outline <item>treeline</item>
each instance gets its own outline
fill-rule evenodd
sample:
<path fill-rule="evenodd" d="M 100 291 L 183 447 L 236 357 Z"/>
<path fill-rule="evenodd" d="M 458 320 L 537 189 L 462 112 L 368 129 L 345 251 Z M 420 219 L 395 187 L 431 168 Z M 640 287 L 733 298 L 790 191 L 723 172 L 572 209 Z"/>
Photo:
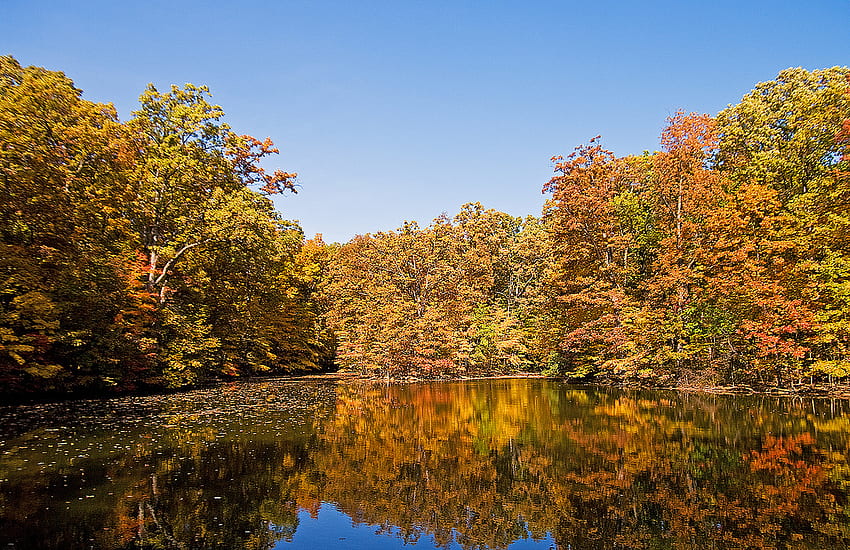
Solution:
<path fill-rule="evenodd" d="M 716 116 L 675 114 L 661 136 L 662 151 L 618 159 L 594 141 L 565 158 L 555 158 L 557 175 L 544 188 L 553 195 L 544 214 L 551 228 L 554 263 L 545 287 L 543 346 L 553 351 L 556 371 L 572 374 L 696 384 L 754 383 L 786 386 L 816 380 L 844 378 L 850 373 L 850 115 L 847 68 L 819 70 L 786 69 L 773 81 L 764 83 Z"/>
<path fill-rule="evenodd" d="M 185 386 L 210 377 L 289 372 L 340 367 L 380 376 L 451 376 L 534 370 L 580 378 L 689 384 L 753 383 L 785 385 L 850 376 L 850 99 L 847 69 L 787 69 L 714 117 L 680 113 L 670 118 L 658 152 L 618 158 L 595 140 L 554 161 L 556 175 L 543 188 L 550 195 L 541 217 L 518 218 L 469 203 L 453 219 L 443 214 L 425 229 L 408 222 L 396 231 L 362 235 L 341 246 L 305 239 L 298 225 L 280 218 L 268 196 L 297 190 L 294 173 L 264 171 L 261 160 L 277 152 L 272 143 L 237 134 L 222 122 L 223 110 L 210 102 L 207 88 L 188 85 L 162 92 L 149 85 L 130 121 L 120 122 L 112 106 L 88 102 L 64 74 L 21 65 L 9 57 L 0 58 L 0 387 L 6 392 Z"/>
<path fill-rule="evenodd" d="M 358 237 L 339 250 L 331 266 L 327 288 L 328 320 L 338 339 L 338 361 L 342 366 L 388 375 L 444 375 L 529 369 L 578 378 L 652 383 L 705 385 L 753 383 L 785 386 L 850 376 L 850 99 L 846 67 L 816 71 L 788 69 L 715 116 L 677 113 L 661 135 L 661 151 L 618 158 L 595 139 L 565 157 L 553 157 L 556 174 L 543 188 L 550 195 L 541 219 L 519 219 L 469 204 L 452 220 L 442 216 L 424 230 L 408 223 L 398 231 Z"/>
<path fill-rule="evenodd" d="M 35 67 L 23 67 L 12 57 L 0 57 L 0 387 L 4 393 L 184 386 L 210 376 L 316 369 L 329 362 L 332 350 L 319 321 L 313 301 L 315 272 L 299 226 L 280 218 L 268 196 L 295 190 L 295 174 L 264 171 L 259 162 L 277 151 L 272 143 L 237 134 L 221 121 L 223 110 L 209 102 L 207 88 L 188 85 L 162 92 L 149 85 L 130 121 L 120 122 L 112 106 L 87 101 L 64 74 Z"/>
<path fill-rule="evenodd" d="M 468 204 L 452 219 L 442 215 L 424 230 L 409 222 L 397 231 L 357 237 L 336 251 L 328 273 L 324 294 L 327 304 L 326 320 L 338 339 L 337 362 L 344 368 L 379 375 L 454 376 L 472 373 L 537 369 L 540 364 L 534 341 L 535 314 L 539 309 L 541 276 L 549 261 L 545 228 L 537 218 L 520 219 L 475 204 Z"/>

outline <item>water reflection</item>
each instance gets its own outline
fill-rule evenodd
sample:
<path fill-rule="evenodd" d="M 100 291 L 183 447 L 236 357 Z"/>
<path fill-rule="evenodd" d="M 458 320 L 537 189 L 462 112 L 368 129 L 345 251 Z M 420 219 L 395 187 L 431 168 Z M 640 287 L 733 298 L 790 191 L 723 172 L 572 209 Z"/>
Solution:
<path fill-rule="evenodd" d="M 0 409 L 0 548 L 237 548 L 252 549 L 324 547 L 367 548 L 801 548 L 847 547 L 850 542 L 848 445 L 850 417 L 846 401 L 713 396 L 573 387 L 549 380 L 500 380 L 470 382 L 396 385 L 283 381 L 235 385 L 173 396 Z"/>
<path fill-rule="evenodd" d="M 330 503 L 323 503 L 318 510 L 299 512 L 299 528 L 293 536 L 278 544 L 275 548 L 282 550 L 312 550 L 318 548 L 339 548 L 368 550 L 372 548 L 393 549 L 401 550 L 409 547 L 420 548 L 431 548 L 438 547 L 437 541 L 430 535 L 405 536 L 399 528 L 394 526 L 374 526 L 367 523 L 355 521 L 349 516 Z M 554 542 L 551 538 L 539 540 L 524 538 L 516 541 L 509 546 L 510 550 L 547 550 L 555 547 Z M 460 550 L 464 548 L 457 540 L 438 546 L 447 550 Z"/>

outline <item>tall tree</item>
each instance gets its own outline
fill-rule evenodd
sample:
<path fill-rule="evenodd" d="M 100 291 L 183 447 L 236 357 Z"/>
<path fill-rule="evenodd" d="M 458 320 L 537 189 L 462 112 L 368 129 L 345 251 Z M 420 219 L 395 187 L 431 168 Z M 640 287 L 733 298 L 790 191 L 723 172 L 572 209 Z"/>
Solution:
<path fill-rule="evenodd" d="M 747 264 L 765 266 L 751 287 L 758 290 L 760 304 L 746 319 L 746 329 L 756 347 L 756 356 L 775 365 L 785 365 L 781 370 L 798 379 L 805 373 L 803 358 L 814 370 L 811 374 L 845 375 L 850 373 L 848 306 L 845 283 L 850 257 L 846 236 L 849 229 L 847 180 L 842 177 L 842 145 L 836 136 L 850 113 L 847 79 L 850 69 L 836 67 L 810 72 L 799 68 L 782 71 L 775 80 L 760 84 L 738 104 L 729 107 L 718 115 L 718 128 L 720 135 L 719 166 L 729 178 L 738 183 L 738 196 L 764 197 L 763 205 L 770 205 L 768 215 L 748 215 L 750 244 L 754 251 Z M 743 199 L 739 204 L 752 204 L 752 200 Z"/>
<path fill-rule="evenodd" d="M 553 194 L 543 210 L 550 226 L 554 264 L 546 280 L 547 307 L 546 312 L 548 327 L 544 328 L 543 343 L 550 353 L 551 367 L 578 377 L 594 374 L 616 356 L 618 347 L 622 342 L 620 315 L 626 299 L 623 289 L 629 257 L 631 235 L 623 232 L 618 220 L 615 197 L 630 187 L 625 164 L 610 152 L 602 148 L 597 137 L 587 145 L 579 147 L 567 157 L 554 157 L 556 175 L 542 189 Z"/>
<path fill-rule="evenodd" d="M 654 352 L 642 354 L 641 362 L 673 365 L 680 370 L 689 360 L 698 358 L 701 345 L 699 332 L 711 329 L 705 325 L 711 322 L 710 305 L 702 303 L 698 294 L 710 260 L 706 251 L 716 237 L 708 231 L 710 218 L 726 204 L 725 190 L 722 177 L 707 164 L 716 147 L 715 122 L 707 115 L 679 113 L 671 118 L 661 137 L 662 151 L 653 155 L 647 176 L 646 189 L 652 205 L 654 224 L 661 236 L 650 275 L 642 284 L 642 305 L 635 328 L 641 336 L 634 335 Z"/>
<path fill-rule="evenodd" d="M 146 339 L 159 365 L 161 382 L 174 387 L 193 382 L 206 372 L 236 373 L 266 370 L 283 360 L 274 348 L 285 338 L 274 339 L 273 333 L 285 334 L 280 324 L 286 309 L 281 295 L 263 302 L 270 290 L 280 283 L 276 274 L 292 265 L 288 260 L 300 244 L 300 232 L 294 241 L 286 236 L 289 230 L 265 196 L 295 190 L 295 174 L 278 171 L 269 174 L 260 165 L 263 158 L 279 152 L 270 141 L 237 134 L 221 121 L 224 113 L 221 108 L 208 102 L 208 88 L 189 84 L 181 88 L 174 86 L 163 94 L 150 84 L 140 98 L 140 105 L 129 125 L 139 154 L 132 180 L 135 199 L 125 211 L 139 240 L 146 263 L 145 280 L 148 292 L 156 297 L 158 311 Z"/>
<path fill-rule="evenodd" d="M 0 370 L 8 388 L 48 389 L 117 377 L 118 357 L 130 353 L 120 345 L 120 327 L 113 322 L 116 315 L 126 304 L 127 274 L 134 262 L 133 242 L 125 220 L 120 216 L 119 205 L 128 201 L 126 175 L 133 151 L 126 146 L 125 134 L 112 107 L 83 100 L 80 92 L 64 74 L 35 67 L 23 67 L 12 57 L 0 57 L 0 267 Z"/>
<path fill-rule="evenodd" d="M 190 250 L 212 242 L 219 246 L 228 241 L 229 233 L 209 223 L 210 215 L 229 194 L 240 192 L 245 186 L 257 184 L 260 191 L 269 194 L 295 190 L 294 174 L 277 171 L 269 175 L 258 164 L 263 157 L 278 152 L 268 140 L 262 142 L 248 136 L 238 136 L 219 120 L 225 115 L 221 108 L 208 102 L 209 93 L 207 87 L 188 84 L 182 89 L 174 85 L 169 92 L 161 93 L 151 84 L 140 97 L 141 105 L 128 125 L 135 131 L 140 152 L 135 178 L 136 204 L 128 212 L 149 260 L 148 277 L 149 291 L 158 293 L 160 302 L 165 302 L 169 279 L 176 263 Z"/>

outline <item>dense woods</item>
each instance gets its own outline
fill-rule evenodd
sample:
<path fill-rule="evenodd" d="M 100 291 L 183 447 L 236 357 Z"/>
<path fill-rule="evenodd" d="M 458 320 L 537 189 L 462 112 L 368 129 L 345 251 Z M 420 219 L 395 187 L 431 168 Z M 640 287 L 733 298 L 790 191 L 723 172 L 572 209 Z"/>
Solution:
<path fill-rule="evenodd" d="M 299 227 L 279 217 L 267 195 L 295 190 L 294 174 L 264 171 L 260 160 L 277 152 L 272 143 L 237 134 L 221 121 L 222 109 L 210 103 L 207 88 L 188 85 L 162 92 L 149 85 L 130 121 L 120 123 L 112 106 L 88 102 L 64 74 L 20 65 L 13 58 L 0 58 L 0 384 L 5 392 L 185 386 L 209 376 L 316 369 L 329 357 L 313 301 L 313 273 Z"/>
<path fill-rule="evenodd" d="M 457 375 L 474 371 L 497 372 L 534 368 L 537 363 L 533 341 L 534 309 L 546 254 L 546 239 L 540 221 L 533 218 L 521 219 L 468 203 L 452 220 L 443 215 L 423 230 L 411 222 L 397 231 L 357 237 L 339 249 L 329 270 L 325 294 L 328 305 L 328 323 L 338 338 L 337 360 L 342 367 L 388 376 L 409 374 L 426 375 Z"/>
<path fill-rule="evenodd" d="M 680 112 L 670 118 L 657 151 L 619 158 L 597 138 L 554 160 L 555 176 L 542 188 L 549 196 L 541 217 L 518 218 L 471 203 L 423 228 L 411 222 L 394 231 L 361 235 L 342 245 L 305 239 L 300 228 L 276 212 L 268 196 L 297 191 L 295 174 L 262 168 L 277 151 L 272 143 L 232 131 L 205 87 L 188 85 L 164 91 L 148 86 L 130 120 L 120 122 L 113 106 L 88 102 L 65 75 L 0 59 L 0 387 L 4 393 L 183 387 L 209 378 L 341 368 L 383 377 L 432 377 L 536 370 L 575 378 L 664 384 L 764 384 L 784 386 L 846 379 L 850 372 L 850 97 L 847 67 L 819 70 L 787 69 L 714 117 Z"/>
<path fill-rule="evenodd" d="M 553 195 L 544 215 L 551 227 L 554 265 L 546 285 L 547 302 L 544 310 L 553 329 L 542 344 L 553 351 L 560 373 L 700 383 L 759 382 L 783 386 L 824 378 L 846 377 L 850 372 L 848 321 L 850 312 L 850 238 L 847 117 L 850 113 L 847 69 L 835 68 L 821 71 L 785 70 L 775 81 L 760 84 L 738 104 L 725 109 L 716 117 L 680 113 L 672 117 L 661 138 L 662 151 L 634 157 L 617 158 L 594 141 L 565 158 L 555 157 L 557 175 L 544 188 Z"/>

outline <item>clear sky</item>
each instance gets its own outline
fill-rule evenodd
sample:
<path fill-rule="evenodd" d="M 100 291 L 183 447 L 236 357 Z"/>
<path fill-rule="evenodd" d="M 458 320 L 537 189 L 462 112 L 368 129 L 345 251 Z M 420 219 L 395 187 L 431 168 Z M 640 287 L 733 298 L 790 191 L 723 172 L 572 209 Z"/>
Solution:
<path fill-rule="evenodd" d="M 125 120 L 148 81 L 160 87 L 190 82 L 209 86 L 234 130 L 261 138 L 270 136 L 282 151 L 268 166 L 298 172 L 301 192 L 275 201 L 285 218 L 299 219 L 308 236 L 321 231 L 327 241 L 345 241 L 356 234 L 394 229 L 407 219 L 426 224 L 441 212 L 456 213 L 462 203 L 474 201 L 515 215 L 540 214 L 541 188 L 552 174 L 551 156 L 565 153 L 601 133 L 604 145 L 621 155 L 656 149 L 664 120 L 678 109 L 715 113 L 784 68 L 795 66 L 811 69 L 850 64 L 850 0 L 627 1 L 600 1 L 298 0 L 259 2 L 171 0 L 105 1 L 0 0 L 0 54 L 12 54 L 23 64 L 64 71 L 91 100 L 114 103 Z"/>

